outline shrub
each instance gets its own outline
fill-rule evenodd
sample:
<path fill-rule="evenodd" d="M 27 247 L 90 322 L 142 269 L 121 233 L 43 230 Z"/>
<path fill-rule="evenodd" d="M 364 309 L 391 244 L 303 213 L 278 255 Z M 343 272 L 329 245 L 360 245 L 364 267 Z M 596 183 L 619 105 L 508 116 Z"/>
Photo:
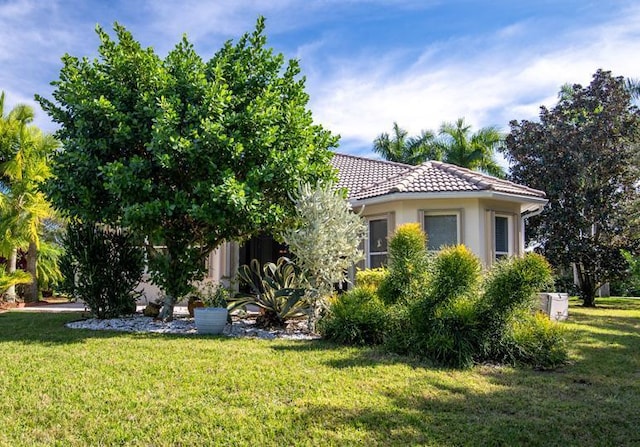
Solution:
<path fill-rule="evenodd" d="M 28 273 L 21 270 L 17 270 L 11 273 L 7 273 L 4 265 L 0 265 L 0 299 L 3 293 L 13 285 L 28 284 L 32 283 L 32 276 Z"/>
<path fill-rule="evenodd" d="M 231 298 L 232 294 L 230 290 L 226 288 L 221 284 L 215 282 L 209 279 L 205 279 L 196 285 L 195 289 L 192 295 L 193 298 L 202 302 L 207 307 L 214 307 L 227 308 L 228 302 Z"/>
<path fill-rule="evenodd" d="M 328 314 L 320 322 L 318 326 L 321 334 L 326 338 L 343 344 L 356 345 L 379 344 L 383 342 L 387 324 L 387 314 L 384 305 L 370 287 L 357 287 L 339 296 L 331 306 Z"/>
<path fill-rule="evenodd" d="M 481 278 L 482 266 L 480 261 L 468 248 L 463 245 L 456 245 L 458 246 L 448 247 L 439 252 L 434 261 L 432 276 L 426 298 L 430 301 L 429 306 L 435 308 L 440 304 L 445 303 L 457 297 L 464 296 L 470 296 L 477 293 Z"/>
<path fill-rule="evenodd" d="M 426 236 L 418 223 L 409 223 L 399 226 L 389 242 L 389 272 L 381 283 L 377 293 L 386 305 L 390 305 L 400 302 L 408 302 L 415 298 L 426 285 L 428 265 L 428 259 L 426 249 Z"/>
<path fill-rule="evenodd" d="M 481 317 L 485 323 L 487 332 L 486 336 L 488 341 L 501 339 L 510 318 L 519 310 L 531 311 L 538 305 L 537 292 L 546 288 L 552 283 L 551 267 L 544 257 L 538 254 L 531 253 L 521 258 L 510 258 L 499 262 L 494 265 L 486 279 L 484 296 L 482 302 Z"/>
<path fill-rule="evenodd" d="M 359 287 L 368 287 L 377 290 L 388 274 L 388 270 L 385 268 L 376 268 L 372 269 L 359 270 L 356 272 L 355 285 Z"/>
<path fill-rule="evenodd" d="M 472 366 L 475 356 L 478 351 L 478 346 L 482 339 L 481 322 L 478 318 L 476 302 L 466 297 L 459 297 L 446 304 L 439 307 L 434 318 L 430 320 L 428 326 L 418 326 L 424 329 L 418 332 L 420 342 L 416 344 L 417 354 L 423 357 L 428 357 L 442 365 L 463 368 Z"/>
<path fill-rule="evenodd" d="M 410 326 L 406 336 L 413 340 L 408 344 L 412 353 L 421 357 L 427 357 L 443 365 L 459 367 L 466 367 L 471 365 L 482 339 L 481 322 L 478 315 L 478 304 L 477 300 L 480 283 L 481 264 L 478 258 L 465 247 L 460 245 L 443 249 L 434 260 L 429 283 L 427 288 L 420 298 L 413 303 L 409 312 Z"/>
<path fill-rule="evenodd" d="M 412 315 L 414 311 L 413 306 L 406 303 L 396 303 L 398 304 L 386 307 L 386 311 L 387 321 L 386 325 L 387 329 L 384 339 L 384 347 L 387 351 L 399 354 L 411 354 L 416 352 L 415 346 L 421 341 L 414 329 Z"/>
<path fill-rule="evenodd" d="M 565 337 L 565 329 L 559 324 L 550 320 L 549 317 L 539 312 L 533 313 L 523 312 L 514 319 L 505 334 L 499 346 L 497 360 L 515 365 L 522 364 L 529 365 L 537 369 L 551 369 L 559 367 L 567 362 L 568 356 L 567 343 Z"/>
<path fill-rule="evenodd" d="M 296 317 L 306 315 L 310 312 L 310 306 L 305 297 L 305 290 L 302 286 L 304 279 L 299 269 L 287 257 L 280 257 L 276 263 L 268 262 L 261 268 L 259 261 L 254 258 L 249 265 L 244 265 L 239 268 L 238 275 L 240 282 L 249 286 L 252 294 L 242 294 L 228 298 L 230 310 L 249 305 L 254 305 L 260 308 L 262 314 L 256 322 L 259 327 L 281 327 L 286 325 L 287 320 Z"/>
<path fill-rule="evenodd" d="M 359 214 L 353 212 L 343 190 L 337 190 L 332 183 L 319 183 L 314 186 L 307 184 L 300 186 L 298 193 L 292 195 L 296 212 L 294 219 L 295 225 L 282 233 L 282 238 L 296 258 L 296 263 L 307 280 L 307 299 L 311 308 L 309 314 L 309 324 L 312 330 L 318 320 L 327 307 L 326 297 L 330 295 L 335 284 L 348 281 L 347 270 L 364 257 L 360 245 L 366 231 L 366 227 Z"/>
<path fill-rule="evenodd" d="M 141 280 L 144 266 L 144 255 L 133 234 L 120 229 L 111 229 L 92 223 L 73 222 L 69 224 L 63 243 L 65 250 L 63 265 L 68 279 L 74 278 L 76 281 L 68 281 L 67 286 L 72 295 L 83 300 L 93 315 L 99 318 L 110 318 L 135 312 L 135 302 L 136 296 L 134 290 Z"/>

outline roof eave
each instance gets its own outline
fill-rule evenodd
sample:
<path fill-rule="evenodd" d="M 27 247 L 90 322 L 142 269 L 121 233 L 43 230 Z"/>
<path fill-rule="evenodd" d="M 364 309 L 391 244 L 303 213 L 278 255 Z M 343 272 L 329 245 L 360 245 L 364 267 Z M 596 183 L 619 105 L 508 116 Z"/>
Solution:
<path fill-rule="evenodd" d="M 488 199 L 507 200 L 513 202 L 521 203 L 521 213 L 530 212 L 544 207 L 548 201 L 547 198 L 484 190 L 486 191 L 469 191 L 447 192 L 399 192 L 371 197 L 363 199 L 349 199 L 349 201 L 354 208 L 366 205 L 371 205 L 400 200 L 440 199 Z"/>

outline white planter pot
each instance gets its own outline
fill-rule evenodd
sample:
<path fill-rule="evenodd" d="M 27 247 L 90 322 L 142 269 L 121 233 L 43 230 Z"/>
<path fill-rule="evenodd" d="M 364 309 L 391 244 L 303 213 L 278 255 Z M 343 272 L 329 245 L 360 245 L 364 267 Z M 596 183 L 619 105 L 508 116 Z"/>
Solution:
<path fill-rule="evenodd" d="M 194 309 L 194 319 L 198 334 L 221 334 L 223 331 L 227 322 L 228 310 L 224 308 L 202 307 Z"/>

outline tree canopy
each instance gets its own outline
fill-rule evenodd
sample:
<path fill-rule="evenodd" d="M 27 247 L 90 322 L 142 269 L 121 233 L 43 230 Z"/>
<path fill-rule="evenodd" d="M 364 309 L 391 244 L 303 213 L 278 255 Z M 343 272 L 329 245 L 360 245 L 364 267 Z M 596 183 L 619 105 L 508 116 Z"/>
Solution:
<path fill-rule="evenodd" d="M 464 118 L 459 118 L 453 123 L 446 122 L 441 125 L 439 132 L 440 137 L 435 143 L 438 152 L 443 154 L 441 161 L 474 170 L 478 170 L 497 177 L 504 177 L 505 173 L 503 168 L 495 161 L 494 156 L 497 149 L 501 147 L 503 140 L 503 135 L 494 127 L 485 127 L 471 134 L 471 125 L 465 123 Z"/>
<path fill-rule="evenodd" d="M 441 154 L 434 150 L 432 143 L 435 137 L 433 133 L 429 131 L 422 131 L 421 136 L 408 136 L 408 132 L 400 127 L 395 121 L 393 127 L 393 132 L 391 136 L 387 133 L 382 133 L 374 140 L 373 149 L 384 158 L 390 161 L 414 165 L 417 165 L 428 160 L 437 159 L 441 159 Z"/>
<path fill-rule="evenodd" d="M 31 124 L 35 115 L 32 108 L 23 104 L 17 105 L 8 113 L 4 114 L 4 93 L 0 93 L 0 255 L 8 258 L 8 271 L 12 274 L 16 269 L 18 250 L 27 250 L 27 268 L 31 276 L 31 287 L 26 289 L 25 297 L 26 301 L 34 301 L 38 299 L 37 257 L 45 220 L 53 216 L 53 209 L 43 193 L 39 189 L 42 184 L 50 178 L 49 158 L 58 145 L 53 136 L 42 132 Z M 15 299 L 15 290 L 10 287 L 7 293 L 9 300 Z"/>
<path fill-rule="evenodd" d="M 292 212 L 293 205 L 287 194 L 303 183 L 333 178 L 334 174 L 329 162 L 338 139 L 313 121 L 298 61 L 285 59 L 266 46 L 263 18 L 259 18 L 254 32 L 243 35 L 235 44 L 229 40 L 209 61 L 202 60 L 185 36 L 163 60 L 150 48 L 143 48 L 123 26 L 114 24 L 116 39 L 112 40 L 102 28 L 96 27 L 100 42 L 96 61 L 65 55 L 59 81 L 54 81 L 53 101 L 37 96 L 41 105 L 61 127 L 58 133 L 65 149 L 55 156 L 54 172 L 56 176 L 48 191 L 57 206 L 69 214 L 89 220 L 127 227 L 146 235 L 150 244 L 167 247 L 150 258 L 153 279 L 167 294 L 165 317 L 171 313 L 174 300 L 190 290 L 190 281 L 202 275 L 205 256 L 224 241 L 244 239 L 259 231 L 268 231 L 280 228 Z"/>
<path fill-rule="evenodd" d="M 423 130 L 419 136 L 409 136 L 407 131 L 394 122 L 392 135 L 383 132 L 374 140 L 373 149 L 386 160 L 408 164 L 417 165 L 429 160 L 441 161 L 474 170 L 479 170 L 498 177 L 505 177 L 504 169 L 494 159 L 495 151 L 501 147 L 503 140 L 503 136 L 495 127 L 485 127 L 475 133 L 471 134 L 471 126 L 465 123 L 464 118 L 459 118 L 455 123 L 443 122 L 437 136 L 433 131 Z"/>
<path fill-rule="evenodd" d="M 639 176 L 638 145 L 640 134 L 640 115 L 637 108 L 631 105 L 630 93 L 622 77 L 613 77 L 609 71 L 598 70 L 587 87 L 577 84 L 562 90 L 558 104 L 551 109 L 541 107 L 540 122 L 523 121 L 510 123 L 511 131 L 506 140 L 506 154 L 511 164 L 511 179 L 545 191 L 549 201 L 540 216 L 532 217 L 528 229 L 528 239 L 538 242 L 543 253 L 557 267 L 574 266 L 579 280 L 580 294 L 586 306 L 592 306 L 598 287 L 624 273 L 627 266 L 620 249 L 638 252 L 638 239 L 631 234 L 627 210 L 630 202 L 636 197 Z"/>

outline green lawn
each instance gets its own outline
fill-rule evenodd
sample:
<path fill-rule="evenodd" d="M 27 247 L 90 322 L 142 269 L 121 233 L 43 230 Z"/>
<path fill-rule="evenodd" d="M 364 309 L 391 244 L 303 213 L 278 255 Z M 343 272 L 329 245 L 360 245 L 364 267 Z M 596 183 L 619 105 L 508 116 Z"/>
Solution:
<path fill-rule="evenodd" d="M 190 336 L 138 335 L 65 329 L 63 323 L 78 317 L 70 314 L 38 314 L 15 312 L 0 314 L 0 446 L 35 445 L 252 445 L 563 445 L 640 445 L 640 300 L 600 300 L 598 309 L 584 309 L 573 304 L 570 311 L 571 364 L 553 373 L 483 365 L 467 371 L 440 369 L 399 357 L 384 355 L 370 349 L 338 347 L 321 341 L 298 342 Z"/>

